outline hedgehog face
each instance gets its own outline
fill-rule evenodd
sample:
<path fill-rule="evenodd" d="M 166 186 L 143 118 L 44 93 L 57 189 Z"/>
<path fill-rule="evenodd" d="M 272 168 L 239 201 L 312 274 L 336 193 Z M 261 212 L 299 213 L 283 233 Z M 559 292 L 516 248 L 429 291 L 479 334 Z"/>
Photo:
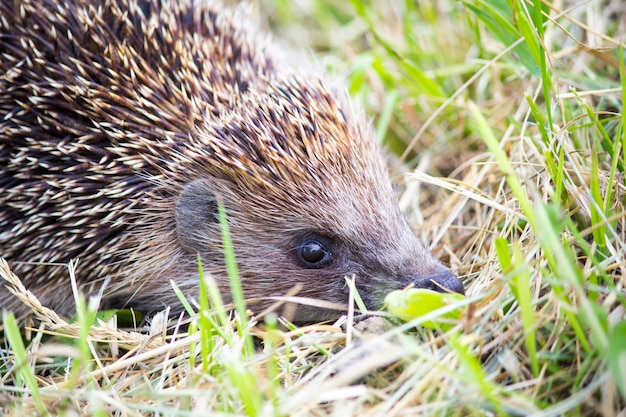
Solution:
<path fill-rule="evenodd" d="M 348 300 L 348 289 L 344 279 L 354 275 L 359 292 L 368 308 L 379 309 L 387 292 L 411 285 L 442 291 L 464 292 L 462 283 L 435 259 L 414 235 L 400 211 L 383 158 L 375 143 L 369 125 L 350 109 L 341 95 L 327 90 L 320 81 L 300 79 L 293 77 L 250 86 L 240 102 L 217 120 L 209 121 L 190 143 L 180 148 L 183 171 L 177 171 L 173 178 L 188 178 L 176 200 L 176 239 L 189 262 L 187 280 L 192 295 L 197 285 L 196 253 L 201 254 L 205 268 L 218 280 L 223 296 L 229 297 L 228 281 L 223 264 L 222 234 L 217 215 L 218 200 L 224 204 L 243 288 L 247 298 L 257 300 L 256 305 L 267 306 L 274 302 L 267 297 L 287 295 L 299 286 L 297 296 L 321 300 L 345 306 Z M 336 311 L 299 305 L 293 317 L 299 323 L 337 316 Z"/>
<path fill-rule="evenodd" d="M 189 182 L 178 198 L 176 207 L 177 240 L 188 257 L 190 293 L 195 296 L 197 279 L 196 254 L 201 253 L 204 267 L 216 279 L 225 299 L 229 301 L 229 285 L 224 266 L 221 242 L 221 232 L 217 212 L 218 200 L 224 204 L 244 292 L 255 312 L 277 301 L 270 298 L 290 294 L 298 287 L 297 296 L 323 301 L 345 306 L 348 300 L 348 290 L 344 279 L 354 275 L 359 293 L 369 309 L 381 308 L 384 297 L 390 290 L 403 288 L 411 284 L 440 291 L 447 290 L 463 293 L 463 287 L 460 281 L 433 258 L 427 249 L 422 246 L 399 214 L 391 224 L 362 218 L 363 212 L 342 209 L 345 203 L 334 202 L 335 206 L 311 205 L 308 211 L 290 201 L 293 210 L 286 208 L 287 201 L 279 201 L 279 196 L 258 195 L 254 201 L 236 185 L 227 181 L 206 178 Z M 337 311 L 298 304 L 290 318 L 297 322 L 308 322 L 336 317 Z M 363 224 L 362 228 L 353 227 L 359 219 Z M 388 200 L 390 207 L 398 206 L 393 200 Z M 344 224 L 339 220 L 343 212 Z"/>

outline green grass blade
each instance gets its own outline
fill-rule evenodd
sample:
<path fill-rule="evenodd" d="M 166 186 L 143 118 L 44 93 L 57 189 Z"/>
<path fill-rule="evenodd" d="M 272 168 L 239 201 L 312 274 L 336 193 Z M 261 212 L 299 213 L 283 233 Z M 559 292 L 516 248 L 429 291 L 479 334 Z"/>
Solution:
<path fill-rule="evenodd" d="M 43 401 L 39 388 L 37 380 L 30 366 L 30 365 L 15 316 L 11 313 L 3 311 L 3 316 L 4 334 L 8 341 L 12 349 L 15 360 L 15 365 L 14 369 L 16 374 L 18 386 L 25 385 L 33 399 L 39 414 L 47 416 L 50 415 Z"/>
<path fill-rule="evenodd" d="M 626 400 L 626 321 L 619 321 L 611 330 L 609 337 L 609 343 L 608 362 L 609 368 L 617 385 L 624 400 Z"/>
<path fill-rule="evenodd" d="M 248 332 L 248 320 L 245 300 L 235 257 L 233 245 L 229 230 L 226 212 L 222 203 L 218 203 L 218 211 L 222 234 L 222 242 L 227 272 L 229 279 L 232 297 L 238 317 L 238 329 L 240 336 L 244 337 L 246 341 L 244 345 L 247 353 L 254 352 L 253 342 Z"/>
<path fill-rule="evenodd" d="M 621 97 L 622 103 L 626 103 L 626 69 L 625 71 L 626 62 L 624 58 L 624 51 L 622 46 L 620 44 L 619 51 L 619 67 L 621 90 L 622 94 Z M 626 160 L 626 112 L 622 110 L 621 114 L 620 127 L 619 131 L 621 132 L 620 139 L 621 137 L 621 158 L 615 158 L 625 164 Z M 626 183 L 626 177 L 625 175 L 622 183 Z M 623 167 L 619 172 L 624 172 Z"/>
<path fill-rule="evenodd" d="M 572 251 L 567 242 L 563 242 L 559 235 L 565 226 L 565 219 L 561 210 L 553 206 L 548 206 L 544 204 L 537 204 L 536 209 L 539 229 L 537 235 L 551 268 L 564 285 L 568 292 L 574 293 L 579 304 L 579 310 L 578 319 L 586 323 L 596 347 L 602 352 L 606 351 L 608 340 L 605 326 L 597 311 L 586 295 L 582 273 L 576 261 L 576 256 Z M 590 348 L 583 333 L 576 333 L 583 347 L 590 352 Z M 572 317 L 568 316 L 569 321 L 575 329 L 580 327 Z M 561 294 L 569 300 L 569 295 Z"/>
<path fill-rule="evenodd" d="M 203 371 L 208 374 L 210 366 L 210 355 L 213 350 L 213 332 L 214 326 L 210 317 L 210 313 L 209 298 L 207 292 L 207 286 L 202 266 L 202 262 L 200 254 L 197 254 L 197 260 L 199 276 L 199 292 L 198 296 L 199 312 L 199 319 L 200 343 L 201 354 Z"/>
<path fill-rule="evenodd" d="M 521 314 L 526 346 L 532 370 L 534 376 L 537 377 L 539 373 L 539 366 L 537 356 L 535 312 L 532 301 L 531 280 L 531 274 L 527 263 L 523 255 L 518 243 L 513 243 L 513 253 L 509 251 L 507 243 L 505 239 L 499 238 L 495 242 L 498 259 L 502 267 L 503 272 L 508 277 L 509 285 L 518 303 Z"/>
<path fill-rule="evenodd" d="M 604 213 L 599 211 L 599 208 L 605 208 L 605 203 L 601 194 L 599 173 L 599 169 L 597 149 L 594 146 L 591 150 L 591 163 L 592 161 L 590 176 L 590 189 L 591 197 L 596 204 L 590 204 L 590 212 L 592 225 L 597 226 L 593 230 L 594 241 L 602 251 L 606 246 L 606 225 L 603 220 L 605 215 Z"/>
<path fill-rule="evenodd" d="M 461 376 L 467 379 L 468 383 L 478 386 L 481 392 L 499 416 L 505 416 L 506 414 L 498 398 L 499 387 L 490 380 L 486 371 L 482 366 L 480 361 L 468 345 L 463 343 L 458 337 L 451 335 L 449 340 L 456 353 L 457 353 L 461 364 L 464 370 Z"/>
<path fill-rule="evenodd" d="M 531 226 L 536 230 L 536 224 L 534 208 L 529 199 L 525 187 L 523 187 L 504 151 L 501 147 L 492 130 L 479 109 L 474 103 L 469 102 L 468 106 L 476 125 L 476 129 L 492 154 L 495 161 L 506 178 L 506 182 L 517 199 L 518 203 Z"/>
<path fill-rule="evenodd" d="M 526 69 L 534 75 L 540 75 L 539 58 L 536 38 L 529 34 L 528 24 L 524 24 L 524 34 L 520 33 L 520 31 L 515 25 L 515 21 L 509 2 L 502 0 L 491 0 L 487 1 L 463 1 L 463 4 L 479 18 L 487 27 L 494 36 L 507 47 L 515 43 L 522 35 L 526 42 L 517 46 L 513 50 L 515 55 Z"/>

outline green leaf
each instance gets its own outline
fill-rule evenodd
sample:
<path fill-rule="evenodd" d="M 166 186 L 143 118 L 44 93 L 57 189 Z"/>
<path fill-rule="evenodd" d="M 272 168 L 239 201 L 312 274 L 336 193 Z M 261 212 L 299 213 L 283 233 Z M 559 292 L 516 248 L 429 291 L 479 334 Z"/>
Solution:
<path fill-rule="evenodd" d="M 394 291 L 388 294 L 385 299 L 385 303 L 388 311 L 408 320 L 424 316 L 439 309 L 464 299 L 464 295 L 453 293 L 442 293 L 424 289 L 411 288 L 407 290 L 400 290 Z M 451 321 L 456 321 L 460 319 L 462 315 L 461 309 L 455 309 L 451 311 L 443 313 L 434 319 L 421 322 L 422 326 L 433 329 L 440 328 L 445 331 L 452 326 Z"/>

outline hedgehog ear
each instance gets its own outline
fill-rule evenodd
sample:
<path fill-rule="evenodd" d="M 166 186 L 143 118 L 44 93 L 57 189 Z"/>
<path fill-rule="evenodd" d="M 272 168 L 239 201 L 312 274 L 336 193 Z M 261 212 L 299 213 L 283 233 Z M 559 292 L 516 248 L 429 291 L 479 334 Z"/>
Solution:
<path fill-rule="evenodd" d="M 218 201 L 215 194 L 213 183 L 207 179 L 199 179 L 190 182 L 184 186 L 183 190 L 177 199 L 175 216 L 178 239 L 182 247 L 186 250 L 193 253 L 203 252 L 208 245 L 208 239 L 216 233 L 221 237 L 220 231 L 218 211 Z"/>

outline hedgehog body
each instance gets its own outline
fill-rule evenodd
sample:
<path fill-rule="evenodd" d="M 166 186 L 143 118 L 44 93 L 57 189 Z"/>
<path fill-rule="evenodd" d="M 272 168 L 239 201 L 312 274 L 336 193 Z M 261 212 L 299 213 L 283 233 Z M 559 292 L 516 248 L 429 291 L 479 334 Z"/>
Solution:
<path fill-rule="evenodd" d="M 228 301 L 229 285 L 223 259 L 221 229 L 217 214 L 218 200 L 224 204 L 245 296 L 256 299 L 285 295 L 298 283 L 303 287 L 298 295 L 346 304 L 348 295 L 344 277 L 353 275 L 368 307 L 380 306 L 384 293 L 411 284 L 436 288 L 434 282 L 458 292 L 463 285 L 416 239 L 399 210 L 384 162 L 365 118 L 350 107 L 345 97 L 319 78 L 285 69 L 266 42 L 254 32 L 242 10 L 230 10 L 215 2 L 148 0 L 26 0 L 22 2 L 2 1 L 0 8 L 0 253 L 44 304 L 70 315 L 73 307 L 66 262 L 78 258 L 77 280 L 83 293 L 96 295 L 107 280 L 102 304 L 111 308 L 132 307 L 149 314 L 170 305 L 177 312 L 181 307 L 169 283 L 172 279 L 189 298 L 198 296 L 198 254 Z M 294 317 L 299 322 L 335 316 L 333 311 L 299 305 Z M 25 313 L 7 289 L 1 287 L 0 306 L 19 313 Z"/>

